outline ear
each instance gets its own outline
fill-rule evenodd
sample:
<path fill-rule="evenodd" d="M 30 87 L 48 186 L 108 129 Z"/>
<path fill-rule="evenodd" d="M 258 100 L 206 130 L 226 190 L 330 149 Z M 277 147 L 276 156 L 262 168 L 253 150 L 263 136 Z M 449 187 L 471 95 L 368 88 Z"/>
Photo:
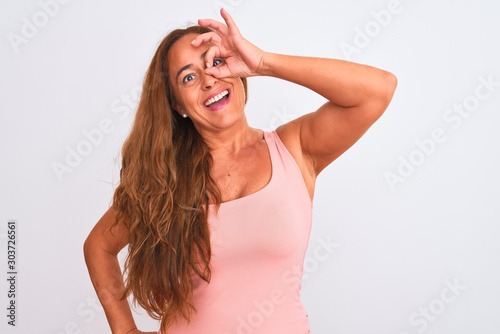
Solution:
<path fill-rule="evenodd" d="M 187 115 L 184 110 L 178 103 L 174 103 L 173 108 L 175 112 L 176 112 L 184 118 L 187 118 Z"/>
<path fill-rule="evenodd" d="M 177 103 L 173 103 L 171 107 L 173 110 L 174 111 L 182 115 L 183 114 L 183 110 L 181 106 Z"/>

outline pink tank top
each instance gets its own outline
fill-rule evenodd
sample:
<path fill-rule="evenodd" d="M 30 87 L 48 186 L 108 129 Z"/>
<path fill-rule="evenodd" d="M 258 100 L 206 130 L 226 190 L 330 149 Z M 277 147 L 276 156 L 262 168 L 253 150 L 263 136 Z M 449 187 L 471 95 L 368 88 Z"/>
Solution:
<path fill-rule="evenodd" d="M 272 175 L 268 184 L 258 191 L 247 196 L 226 202 L 221 204 L 218 213 L 211 212 L 208 219 L 211 232 L 212 253 L 211 264 L 213 273 L 209 284 L 198 278 L 194 280 L 193 302 L 197 310 L 188 326 L 184 320 L 180 320 L 169 329 L 168 334 L 304 334 L 309 333 L 309 324 L 307 315 L 300 298 L 301 281 L 305 252 L 308 244 L 312 219 L 312 203 L 302 175 L 296 162 L 274 131 L 264 135 L 268 146 L 272 165 Z"/>

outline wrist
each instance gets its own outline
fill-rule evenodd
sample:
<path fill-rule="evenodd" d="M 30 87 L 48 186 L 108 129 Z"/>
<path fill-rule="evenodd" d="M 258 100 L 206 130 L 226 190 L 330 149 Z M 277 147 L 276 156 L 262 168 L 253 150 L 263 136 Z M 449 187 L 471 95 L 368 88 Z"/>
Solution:
<path fill-rule="evenodd" d="M 260 64 L 259 64 L 256 75 L 263 76 L 273 76 L 273 64 L 274 64 L 276 60 L 275 60 L 278 56 L 277 54 L 266 52 L 264 52 L 261 58 Z"/>

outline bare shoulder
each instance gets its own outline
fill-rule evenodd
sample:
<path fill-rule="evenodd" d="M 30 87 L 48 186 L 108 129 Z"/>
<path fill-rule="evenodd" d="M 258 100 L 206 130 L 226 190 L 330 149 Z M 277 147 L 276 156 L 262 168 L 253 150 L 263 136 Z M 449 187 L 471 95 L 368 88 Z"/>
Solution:
<path fill-rule="evenodd" d="M 311 199 L 313 198 L 316 175 L 313 163 L 313 161 L 306 156 L 303 152 L 300 138 L 301 124 L 300 118 L 280 126 L 275 131 L 296 162 L 300 169 L 310 195 Z"/>
<path fill-rule="evenodd" d="M 276 132 L 283 143 L 298 163 L 299 163 L 302 158 L 302 151 L 300 143 L 300 123 L 296 119 L 290 122 L 280 126 L 276 130 Z"/>

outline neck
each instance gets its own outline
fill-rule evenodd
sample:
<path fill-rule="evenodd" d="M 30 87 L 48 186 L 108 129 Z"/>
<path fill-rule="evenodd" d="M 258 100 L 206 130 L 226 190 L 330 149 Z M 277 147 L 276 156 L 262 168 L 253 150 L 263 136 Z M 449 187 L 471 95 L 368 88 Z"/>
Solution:
<path fill-rule="evenodd" d="M 250 127 L 246 121 L 240 123 L 242 124 L 232 126 L 228 128 L 218 131 L 200 131 L 200 133 L 207 145 L 212 155 L 228 153 L 236 154 L 241 150 L 251 145 L 254 145 L 256 141 L 262 139 L 262 131 Z"/>

